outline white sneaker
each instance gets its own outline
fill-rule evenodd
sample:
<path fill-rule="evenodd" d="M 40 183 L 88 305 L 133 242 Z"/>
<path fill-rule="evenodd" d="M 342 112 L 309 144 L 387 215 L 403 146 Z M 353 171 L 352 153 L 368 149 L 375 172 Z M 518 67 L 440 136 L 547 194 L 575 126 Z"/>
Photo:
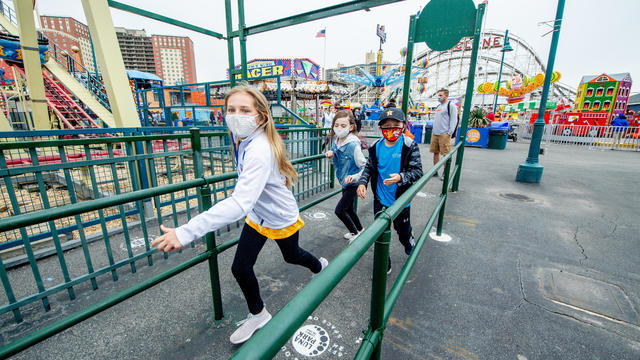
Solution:
<path fill-rule="evenodd" d="M 344 233 L 343 237 L 348 240 L 352 238 L 353 236 L 354 235 L 350 232 L 349 232 L 345 234 Z"/>
<path fill-rule="evenodd" d="M 325 269 L 328 265 L 329 263 L 327 259 L 323 257 L 320 257 L 319 260 L 322 266 L 321 271 Z"/>
<path fill-rule="evenodd" d="M 240 344 L 246 342 L 254 333 L 265 325 L 272 317 L 270 313 L 264 307 L 263 309 L 258 315 L 248 314 L 247 318 L 235 324 L 240 327 L 230 336 L 230 342 L 233 344 Z"/>
<path fill-rule="evenodd" d="M 356 234 L 349 233 L 350 236 L 346 239 L 348 239 L 348 245 L 349 245 L 363 232 L 361 231 L 360 231 Z"/>

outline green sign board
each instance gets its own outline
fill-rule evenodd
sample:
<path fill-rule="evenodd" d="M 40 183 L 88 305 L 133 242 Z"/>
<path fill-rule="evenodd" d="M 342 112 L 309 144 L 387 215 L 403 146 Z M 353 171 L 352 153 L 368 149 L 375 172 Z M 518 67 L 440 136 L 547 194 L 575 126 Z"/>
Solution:
<path fill-rule="evenodd" d="M 472 0 L 431 0 L 422 10 L 417 22 L 414 42 L 425 42 L 432 50 L 441 51 L 445 51 L 451 49 L 459 42 L 461 38 L 474 35 L 476 11 L 475 5 Z"/>

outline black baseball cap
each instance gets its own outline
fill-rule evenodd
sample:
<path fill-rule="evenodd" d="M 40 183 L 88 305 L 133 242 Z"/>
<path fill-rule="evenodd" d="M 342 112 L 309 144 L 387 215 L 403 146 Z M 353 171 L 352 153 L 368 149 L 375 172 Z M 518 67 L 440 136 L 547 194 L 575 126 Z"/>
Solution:
<path fill-rule="evenodd" d="M 392 108 L 387 108 L 383 110 L 380 116 L 380 120 L 379 123 L 380 123 L 387 119 L 391 119 L 396 120 L 401 122 L 405 122 L 405 118 L 404 114 L 401 109 L 394 107 L 390 107 Z"/>

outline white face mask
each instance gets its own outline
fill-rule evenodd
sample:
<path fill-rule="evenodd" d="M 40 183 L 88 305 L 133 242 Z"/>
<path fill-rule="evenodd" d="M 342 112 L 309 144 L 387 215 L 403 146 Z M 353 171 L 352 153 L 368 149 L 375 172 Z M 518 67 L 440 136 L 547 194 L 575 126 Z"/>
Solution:
<path fill-rule="evenodd" d="M 349 133 L 349 129 L 343 128 L 334 127 L 333 130 L 336 136 L 341 139 L 342 138 L 346 137 Z"/>
<path fill-rule="evenodd" d="M 226 115 L 225 119 L 227 126 L 233 135 L 237 138 L 245 138 L 255 131 L 258 126 L 256 123 L 256 115 L 248 115 L 230 114 Z"/>
<path fill-rule="evenodd" d="M 438 99 L 440 103 L 443 103 L 445 99 L 446 98 L 442 96 L 438 96 Z"/>

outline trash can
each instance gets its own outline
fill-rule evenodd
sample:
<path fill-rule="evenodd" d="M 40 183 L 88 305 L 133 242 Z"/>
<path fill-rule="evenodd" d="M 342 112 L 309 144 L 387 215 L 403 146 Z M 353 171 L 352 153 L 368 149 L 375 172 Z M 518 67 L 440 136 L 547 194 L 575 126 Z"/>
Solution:
<path fill-rule="evenodd" d="M 488 148 L 493 149 L 497 149 L 504 150 L 506 147 L 508 137 L 509 129 L 509 125 L 507 121 L 495 121 L 490 124 L 489 133 Z"/>

